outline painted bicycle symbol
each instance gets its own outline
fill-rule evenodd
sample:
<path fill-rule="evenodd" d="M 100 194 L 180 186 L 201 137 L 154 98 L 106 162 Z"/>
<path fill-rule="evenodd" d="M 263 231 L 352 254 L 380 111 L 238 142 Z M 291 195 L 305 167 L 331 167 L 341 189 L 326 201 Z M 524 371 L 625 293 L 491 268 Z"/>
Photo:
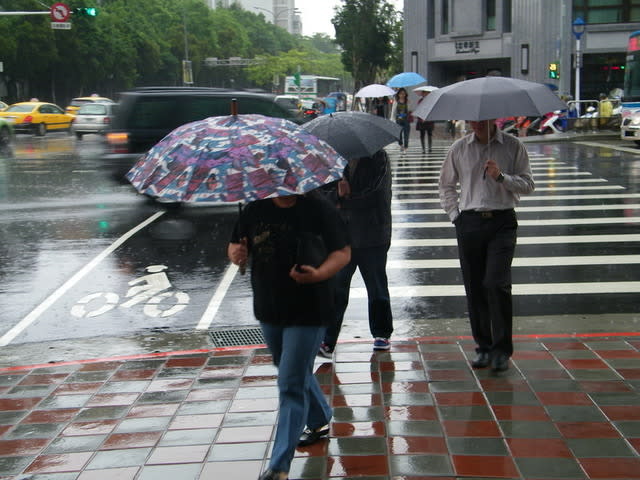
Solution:
<path fill-rule="evenodd" d="M 188 305 L 190 298 L 188 294 L 181 291 L 171 290 L 173 287 L 165 272 L 169 268 L 164 265 L 151 265 L 146 267 L 148 274 L 128 282 L 129 288 L 123 300 L 127 300 L 120 303 L 120 297 L 117 293 L 109 292 L 98 292 L 87 295 L 79 300 L 71 309 L 71 314 L 78 318 L 89 318 L 101 315 L 117 307 L 122 308 L 130 308 L 136 305 L 144 304 L 143 311 L 146 316 L 157 318 L 164 318 L 175 314 L 183 310 Z"/>

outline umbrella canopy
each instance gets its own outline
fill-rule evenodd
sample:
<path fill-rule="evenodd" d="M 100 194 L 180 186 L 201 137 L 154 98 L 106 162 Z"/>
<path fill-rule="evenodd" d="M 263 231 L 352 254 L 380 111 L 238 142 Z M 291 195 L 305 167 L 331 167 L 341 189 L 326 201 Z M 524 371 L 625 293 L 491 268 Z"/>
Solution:
<path fill-rule="evenodd" d="M 432 85 L 428 85 L 424 86 L 421 86 L 413 89 L 414 92 L 422 92 L 420 91 L 431 92 L 437 90 L 438 90 L 439 87 L 431 86 Z"/>
<path fill-rule="evenodd" d="M 360 89 L 355 95 L 355 97 L 366 98 L 375 98 L 389 96 L 394 96 L 396 92 L 391 88 L 385 85 L 379 84 L 370 84 Z"/>
<path fill-rule="evenodd" d="M 566 105 L 544 84 L 504 77 L 494 76 L 490 76 L 458 82 L 439 89 L 431 93 L 414 111 L 414 115 L 427 120 L 469 120 L 473 121 L 486 120 L 518 115 L 529 116 L 539 116 L 556 110 L 567 109 Z"/>
<path fill-rule="evenodd" d="M 419 74 L 414 72 L 403 72 L 393 76 L 386 84 L 387 86 L 396 88 L 413 86 L 427 81 L 425 78 Z"/>
<path fill-rule="evenodd" d="M 351 111 L 353 112 L 339 112 L 319 117 L 307 123 L 302 127 L 315 136 L 325 141 L 330 145 L 342 156 L 348 159 L 366 157 L 371 156 L 387 145 L 399 139 L 402 127 L 396 123 L 376 115 L 363 112 Z"/>
<path fill-rule="evenodd" d="M 178 202 L 248 202 L 265 198 L 305 193 L 320 186 L 341 178 L 346 162 L 332 147 L 288 120 L 252 114 L 213 117 L 183 125 L 170 133 L 153 147 L 128 173 L 127 177 L 134 187 L 141 193 Z"/>

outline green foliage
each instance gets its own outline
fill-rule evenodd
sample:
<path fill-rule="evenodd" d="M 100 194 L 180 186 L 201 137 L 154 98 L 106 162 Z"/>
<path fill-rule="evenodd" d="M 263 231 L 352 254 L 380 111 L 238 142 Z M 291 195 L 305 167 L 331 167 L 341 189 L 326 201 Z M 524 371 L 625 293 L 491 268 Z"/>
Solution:
<path fill-rule="evenodd" d="M 301 73 L 343 77 L 345 73 L 337 46 L 326 34 L 305 38 L 289 34 L 286 30 L 265 21 L 263 14 L 244 10 L 235 3 L 229 8 L 212 8 L 203 0 L 72 0 L 67 3 L 73 11 L 86 13 L 87 8 L 99 8 L 99 14 L 94 16 L 71 13 L 71 30 L 53 30 L 50 15 L 0 16 L 0 60 L 4 65 L 4 73 L 0 73 L 0 92 L 4 101 L 13 102 L 35 97 L 65 105 L 72 97 L 96 93 L 116 99 L 119 92 L 139 85 L 182 85 L 182 59 L 192 60 L 195 85 L 211 86 L 261 87 L 269 90 L 300 67 Z M 263 59 L 263 63 L 249 67 L 205 67 L 205 59 L 210 57 L 224 58 L 235 57 Z M 45 3 L 33 0 L 2 0 L 2 9 L 8 11 L 46 11 Z M 3 94 L 3 83 L 8 93 Z"/>
<path fill-rule="evenodd" d="M 336 30 L 336 42 L 342 49 L 342 61 L 347 71 L 352 73 L 357 86 L 361 86 L 375 82 L 378 76 L 387 71 L 394 55 L 401 55 L 401 50 L 394 49 L 393 40 L 398 38 L 396 32 L 398 19 L 395 8 L 384 0 L 342 0 L 342 7 L 337 7 L 332 22 Z"/>

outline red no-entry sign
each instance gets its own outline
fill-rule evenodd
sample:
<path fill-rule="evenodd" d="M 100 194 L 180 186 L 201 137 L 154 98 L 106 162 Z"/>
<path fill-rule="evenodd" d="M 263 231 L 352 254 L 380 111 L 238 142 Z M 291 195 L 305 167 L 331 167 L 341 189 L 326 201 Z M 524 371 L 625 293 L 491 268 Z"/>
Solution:
<path fill-rule="evenodd" d="M 58 2 L 52 5 L 50 9 L 50 14 L 53 22 L 65 22 L 69 19 L 70 15 L 70 10 L 69 6 L 64 3 Z"/>

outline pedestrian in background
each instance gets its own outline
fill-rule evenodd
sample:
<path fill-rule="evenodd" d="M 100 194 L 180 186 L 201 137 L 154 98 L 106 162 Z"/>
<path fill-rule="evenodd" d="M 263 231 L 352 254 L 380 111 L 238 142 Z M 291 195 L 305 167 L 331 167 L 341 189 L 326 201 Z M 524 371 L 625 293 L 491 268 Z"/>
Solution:
<path fill-rule="evenodd" d="M 408 97 L 406 90 L 403 88 L 399 88 L 394 97 L 394 102 L 391 110 L 390 119 L 402 127 L 401 135 L 399 141 L 401 152 L 405 152 L 408 147 L 410 130 L 411 116 L 411 112 L 409 108 Z"/>
<path fill-rule="evenodd" d="M 455 226 L 460 261 L 465 288 L 472 333 L 476 344 L 476 357 L 471 363 L 473 368 L 484 368 L 490 365 L 493 371 L 503 371 L 509 368 L 509 359 L 513 353 L 512 330 L 512 290 L 511 267 L 517 236 L 517 220 L 514 208 L 521 194 L 531 193 L 535 188 L 527 152 L 520 140 L 497 129 L 494 120 L 470 121 L 472 133 L 453 143 L 443 164 L 439 181 L 439 193 L 441 204 Z"/>
<path fill-rule="evenodd" d="M 329 280 L 350 260 L 350 250 L 345 226 L 333 205 L 319 195 L 307 194 L 273 198 L 249 203 L 242 212 L 235 226 L 228 248 L 228 256 L 232 263 L 244 267 L 250 254 L 254 313 L 259 322 L 266 342 L 278 371 L 279 410 L 275 438 L 268 470 L 260 476 L 258 480 L 286 480 L 296 447 L 313 443 L 329 433 L 329 422 L 333 414 L 313 373 L 314 361 L 328 322 L 334 318 L 333 285 Z M 316 267 L 300 263 L 297 257 L 301 240 L 306 233 L 311 233 L 321 238 L 328 254 L 323 262 Z"/>
<path fill-rule="evenodd" d="M 428 138 L 428 149 L 430 153 L 432 149 L 432 138 L 434 127 L 434 121 L 428 121 L 418 118 L 416 122 L 416 130 L 419 132 L 421 145 L 423 154 L 426 153 L 425 146 L 425 133 Z M 418 101 L 418 105 L 428 96 L 430 92 L 422 90 L 417 92 L 420 97 Z"/>
<path fill-rule="evenodd" d="M 337 182 L 337 187 L 332 193 L 347 227 L 351 242 L 351 260 L 336 276 L 336 288 L 335 292 L 336 310 L 335 320 L 328 327 L 318 354 L 331 359 L 337 342 L 346 309 L 348 305 L 351 280 L 357 268 L 361 272 L 367 292 L 369 329 L 374 341 L 373 350 L 388 350 L 390 346 L 389 338 L 393 331 L 393 323 L 386 271 L 387 254 L 391 239 L 391 172 L 389 160 L 384 149 L 369 157 L 350 160 L 344 172 L 344 179 Z"/>

